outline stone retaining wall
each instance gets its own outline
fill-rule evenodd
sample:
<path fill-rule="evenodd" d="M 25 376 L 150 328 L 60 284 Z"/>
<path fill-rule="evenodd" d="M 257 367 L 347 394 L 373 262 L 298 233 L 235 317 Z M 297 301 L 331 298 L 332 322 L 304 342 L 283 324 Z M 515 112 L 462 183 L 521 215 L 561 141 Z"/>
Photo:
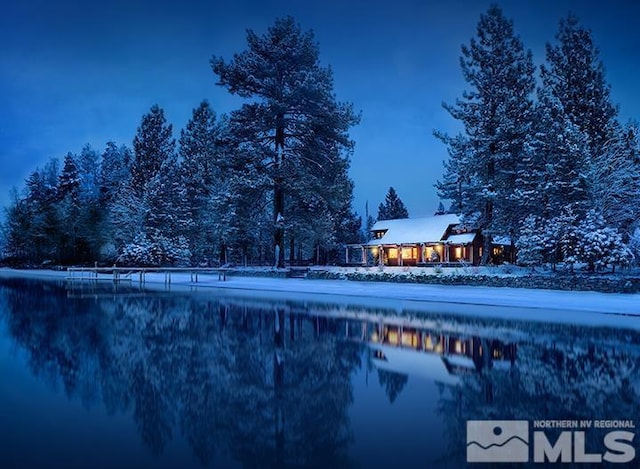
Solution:
<path fill-rule="evenodd" d="M 406 283 L 415 283 L 445 285 L 458 285 L 539 289 L 587 291 L 594 291 L 612 293 L 640 293 L 640 277 L 581 275 L 558 274 L 554 276 L 548 275 L 513 276 L 505 277 L 485 275 L 442 275 L 438 274 L 424 275 L 417 275 L 409 274 L 401 275 L 386 273 L 361 273 L 357 272 L 343 274 L 326 271 L 312 271 L 308 273 L 307 278 L 316 279 L 344 279 L 354 281 L 376 281 Z"/>

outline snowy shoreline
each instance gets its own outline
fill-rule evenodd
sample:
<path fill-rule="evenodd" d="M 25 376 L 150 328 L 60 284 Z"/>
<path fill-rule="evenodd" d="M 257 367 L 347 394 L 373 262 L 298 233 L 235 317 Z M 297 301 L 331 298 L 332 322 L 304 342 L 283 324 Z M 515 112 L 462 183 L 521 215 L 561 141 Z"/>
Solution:
<path fill-rule="evenodd" d="M 586 320 L 585 313 L 599 313 L 594 315 L 590 314 L 589 324 L 598 323 L 598 317 L 608 316 L 605 326 L 613 319 L 640 323 L 640 294 L 605 293 L 577 291 L 538 290 L 517 288 L 439 285 L 338 280 L 319 280 L 238 276 L 229 275 L 226 281 L 219 280 L 217 274 L 200 274 L 197 282 L 193 282 L 189 273 L 172 273 L 171 284 L 167 286 L 164 273 L 147 273 L 144 288 L 165 291 L 206 291 L 217 290 L 225 295 L 238 294 L 283 299 L 327 299 L 332 302 L 367 304 L 381 307 L 404 308 L 427 305 L 450 310 L 459 310 L 466 315 L 469 305 L 481 307 L 483 315 L 502 317 L 513 317 L 513 312 L 499 310 L 518 308 L 527 311 L 517 315 L 521 319 L 545 320 L 582 323 Z M 0 268 L 0 275 L 6 277 L 67 279 L 67 271 L 41 270 L 17 270 Z M 139 285 L 138 277 L 134 275 L 123 283 Z M 100 282 L 111 282 L 111 275 L 100 275 Z M 561 318 L 555 316 L 561 312 L 567 313 Z M 92 281 L 78 279 L 74 281 Z"/>

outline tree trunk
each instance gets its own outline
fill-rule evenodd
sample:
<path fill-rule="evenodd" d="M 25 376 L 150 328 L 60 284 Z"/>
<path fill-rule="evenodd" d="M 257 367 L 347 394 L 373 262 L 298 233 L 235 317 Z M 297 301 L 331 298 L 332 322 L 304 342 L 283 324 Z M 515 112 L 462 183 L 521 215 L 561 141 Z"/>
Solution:
<path fill-rule="evenodd" d="M 275 227 L 274 242 L 274 246 L 279 247 L 276 250 L 278 257 L 275 261 L 276 268 L 284 268 L 285 264 L 284 261 L 285 257 L 284 242 L 284 224 L 279 219 L 283 217 L 284 203 L 284 192 L 281 186 L 281 184 L 279 177 L 276 181 L 276 186 L 274 190 L 274 221 Z"/>
<path fill-rule="evenodd" d="M 491 251 L 493 242 L 492 237 L 491 235 L 484 235 L 483 240 L 483 248 L 481 260 L 481 265 L 486 265 L 488 264 L 491 257 Z"/>
<path fill-rule="evenodd" d="M 276 121 L 275 138 L 275 169 L 276 175 L 274 185 L 274 209 L 273 214 L 275 227 L 274 240 L 274 245 L 279 246 L 278 257 L 275 261 L 276 268 L 284 268 L 285 264 L 284 261 L 285 257 L 284 246 L 284 223 L 278 221 L 279 218 L 284 217 L 284 194 L 283 181 L 281 173 L 283 164 L 285 139 L 284 134 L 285 126 L 283 113 L 278 113 Z"/>
<path fill-rule="evenodd" d="M 290 265 L 294 265 L 295 263 L 295 241 L 293 236 L 290 232 L 289 241 L 289 261 Z"/>

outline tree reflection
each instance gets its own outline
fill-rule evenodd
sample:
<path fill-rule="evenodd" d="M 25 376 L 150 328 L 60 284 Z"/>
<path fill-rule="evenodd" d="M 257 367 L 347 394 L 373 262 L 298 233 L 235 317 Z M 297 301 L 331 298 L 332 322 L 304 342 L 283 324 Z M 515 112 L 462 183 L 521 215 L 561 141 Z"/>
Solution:
<path fill-rule="evenodd" d="M 640 334 L 629 331 L 572 326 L 525 324 L 530 336 L 518 344 L 517 357 L 508 368 L 494 366 L 490 357 L 476 373 L 465 375 L 460 385 L 453 387 L 441 386 L 438 412 L 443 416 L 449 449 L 445 459 L 448 464 L 465 465 L 466 445 L 466 421 L 471 420 L 567 420 L 628 419 L 640 414 Z M 602 445 L 602 435 L 597 432 L 586 432 L 586 447 L 599 449 Z"/>
<path fill-rule="evenodd" d="M 392 404 L 418 371 L 440 383 L 438 407 L 449 448 L 442 465 L 459 468 L 466 464 L 466 420 L 623 419 L 640 414 L 640 333 L 629 331 L 541 323 L 519 323 L 439 314 L 435 322 L 427 313 L 390 311 L 284 301 L 267 301 L 195 294 L 190 295 L 101 290 L 75 292 L 61 283 L 1 279 L 0 296 L 11 336 L 27 353 L 32 373 L 87 406 L 104 405 L 108 413 L 132 415 L 144 444 L 154 453 L 162 453 L 172 439 L 183 437 L 204 467 L 229 456 L 244 467 L 352 467 L 349 453 L 354 437 L 348 414 L 353 398 L 352 374 L 363 366 L 360 359 L 367 356 Z M 598 447 L 597 442 L 587 441 L 587 447 Z"/>
<path fill-rule="evenodd" d="M 408 382 L 408 375 L 399 373 L 390 372 L 382 369 L 377 369 L 379 384 L 384 388 L 390 403 L 393 403 Z"/>
<path fill-rule="evenodd" d="M 61 384 L 70 400 L 79 398 L 89 406 L 102 402 L 109 413 L 131 413 L 146 446 L 155 453 L 161 453 L 177 433 L 184 437 L 203 466 L 214 464 L 217 455 L 226 452 L 245 467 L 349 467 L 348 448 L 353 439 L 347 410 L 353 399 L 350 376 L 360 364 L 360 345 L 339 340 L 331 320 L 316 316 L 310 311 L 284 303 L 266 307 L 203 296 L 145 294 L 93 295 L 69 298 L 63 284 L 2 280 L 2 295 L 7 305 L 7 322 L 12 336 L 28 353 L 33 373 L 57 387 Z"/>

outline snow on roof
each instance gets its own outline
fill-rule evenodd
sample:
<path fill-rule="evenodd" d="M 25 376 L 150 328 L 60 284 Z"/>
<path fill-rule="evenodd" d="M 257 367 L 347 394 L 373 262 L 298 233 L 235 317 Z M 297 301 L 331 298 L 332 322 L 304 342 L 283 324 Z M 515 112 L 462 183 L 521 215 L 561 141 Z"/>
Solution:
<path fill-rule="evenodd" d="M 446 241 L 447 244 L 458 244 L 463 245 L 472 243 L 476 236 L 476 233 L 465 233 L 461 234 L 457 234 L 449 236 Z"/>
<path fill-rule="evenodd" d="M 372 228 L 372 231 L 376 231 L 387 230 L 383 237 L 369 241 L 368 245 L 401 244 L 440 242 L 445 234 L 448 226 L 460 223 L 459 217 L 454 214 L 447 214 L 421 218 L 412 218 L 389 220 L 382 220 L 375 223 Z"/>
<path fill-rule="evenodd" d="M 511 237 L 509 236 L 494 236 L 492 240 L 493 244 L 500 245 L 511 245 Z"/>

